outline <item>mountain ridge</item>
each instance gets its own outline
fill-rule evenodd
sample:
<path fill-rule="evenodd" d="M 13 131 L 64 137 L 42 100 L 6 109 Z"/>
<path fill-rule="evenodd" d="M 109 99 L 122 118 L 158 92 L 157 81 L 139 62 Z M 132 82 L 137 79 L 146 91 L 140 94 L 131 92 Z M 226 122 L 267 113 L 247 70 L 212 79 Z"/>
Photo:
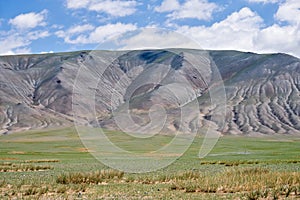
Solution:
<path fill-rule="evenodd" d="M 90 123 L 96 126 L 100 125 L 105 128 L 118 129 L 112 116 L 112 111 L 123 105 L 126 101 L 133 101 L 131 107 L 133 120 L 141 125 L 150 122 L 146 112 L 154 103 L 162 103 L 167 107 L 167 111 L 170 116 L 167 120 L 163 132 L 171 132 L 179 129 L 178 120 L 179 111 L 175 107 L 187 103 L 194 98 L 198 98 L 200 119 L 201 126 L 215 121 L 210 118 L 214 113 L 213 109 L 209 111 L 210 103 L 204 100 L 211 86 L 215 71 L 211 65 L 215 64 L 224 82 L 227 99 L 225 124 L 217 130 L 223 134 L 298 134 L 300 130 L 300 105 L 299 101 L 300 77 L 300 59 L 286 54 L 260 54 L 227 50 L 223 51 L 210 51 L 186 49 L 166 49 L 162 50 L 106 51 L 82 51 L 33 55 L 0 56 L 0 106 L 1 110 L 0 121 L 1 133 L 7 133 L 19 130 L 73 125 L 74 115 L 72 105 L 72 97 L 77 89 L 74 89 L 75 79 L 78 75 L 78 71 L 83 64 L 91 71 L 85 75 L 98 74 L 101 79 L 95 87 L 82 90 L 78 89 L 82 96 L 79 104 L 86 105 L 91 104 L 91 100 L 83 95 L 95 93 L 95 104 L 96 118 L 94 119 L 83 109 L 77 114 L 84 124 Z M 168 92 L 173 83 L 187 84 L 183 88 L 190 88 L 192 90 L 180 95 L 184 98 L 174 100 Z M 192 118 L 188 120 L 186 130 L 192 130 L 195 125 Z M 172 86 L 172 90 L 179 94 L 181 91 Z M 83 77 L 83 82 L 88 83 L 88 77 Z M 111 88 L 120 87 L 112 94 Z"/>

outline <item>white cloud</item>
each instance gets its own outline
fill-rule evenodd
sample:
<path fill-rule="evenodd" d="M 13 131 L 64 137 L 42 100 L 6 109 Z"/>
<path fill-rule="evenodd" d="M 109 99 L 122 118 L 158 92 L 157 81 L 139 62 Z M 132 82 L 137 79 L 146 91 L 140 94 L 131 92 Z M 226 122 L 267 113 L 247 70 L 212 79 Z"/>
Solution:
<path fill-rule="evenodd" d="M 282 0 L 247 0 L 251 3 L 257 3 L 270 4 L 268 3 L 273 4 L 278 3 Z"/>
<path fill-rule="evenodd" d="M 199 45 L 181 34 L 172 31 L 168 31 L 163 29 L 151 28 L 145 28 L 131 35 L 132 36 L 128 38 L 124 37 L 125 38 L 119 38 L 118 44 L 120 44 L 119 49 L 135 50 L 140 49 L 151 49 L 174 48 L 190 48 L 199 49 L 200 47 Z"/>
<path fill-rule="evenodd" d="M 102 2 L 91 4 L 89 8 L 91 10 L 92 10 L 100 12 L 104 12 L 113 16 L 119 16 L 121 17 L 133 14 L 136 10 L 136 8 L 135 8 L 137 4 L 136 1 L 115 1 L 107 0 Z"/>
<path fill-rule="evenodd" d="M 15 54 L 14 51 L 15 50 L 19 48 L 21 48 L 30 44 L 30 42 L 19 36 L 15 34 L 13 35 L 7 35 L 7 37 L 4 37 L 6 36 L 0 38 L 0 44 L 1 48 L 0 51 L 0 55 Z"/>
<path fill-rule="evenodd" d="M 221 29 L 227 28 L 232 29 L 232 30 L 237 32 L 240 31 L 251 31 L 255 30 L 261 26 L 263 21 L 263 19 L 258 15 L 250 9 L 246 7 L 245 7 L 240 10 L 241 11 L 235 12 L 230 15 L 224 20 L 218 23 L 216 23 L 211 27 L 214 29 L 218 29 L 223 28 Z"/>
<path fill-rule="evenodd" d="M 74 9 L 78 9 L 83 8 L 92 11 L 102 12 L 108 14 L 112 16 L 121 17 L 133 14 L 136 10 L 136 6 L 139 4 L 134 0 L 67 0 L 67 8 Z"/>
<path fill-rule="evenodd" d="M 36 40 L 42 38 L 44 38 L 50 36 L 50 33 L 47 31 L 43 31 L 37 30 L 39 31 L 35 31 L 27 33 L 26 36 L 27 39 L 33 41 L 31 40 Z"/>
<path fill-rule="evenodd" d="M 88 6 L 90 2 L 90 0 L 67 0 L 66 2 L 67 8 L 74 9 L 84 8 Z"/>
<path fill-rule="evenodd" d="M 155 8 L 155 11 L 160 12 L 168 12 L 172 11 L 171 13 L 167 15 L 171 20 L 179 19 L 192 18 L 200 20 L 210 20 L 212 17 L 212 13 L 218 9 L 218 8 L 217 4 L 208 2 L 207 0 L 186 0 L 183 4 L 179 4 L 177 0 L 173 1 L 169 0 L 164 0 L 160 6 Z"/>
<path fill-rule="evenodd" d="M 69 41 L 72 41 L 71 38 L 75 37 L 83 33 L 85 33 L 89 31 L 92 31 L 96 28 L 93 25 L 89 24 L 86 24 L 82 25 L 77 25 L 73 26 L 67 30 L 66 31 L 60 30 L 55 33 L 56 36 L 62 38 L 64 38 L 65 42 L 69 43 L 73 43 Z"/>
<path fill-rule="evenodd" d="M 92 29 L 92 26 L 90 26 L 86 25 L 73 27 L 66 31 L 60 31 L 56 32 L 56 35 L 61 38 L 64 38 L 65 43 L 76 44 L 85 44 L 100 43 L 104 42 L 109 39 L 117 36 L 121 34 L 125 33 L 129 31 L 133 31 L 137 29 L 136 25 L 132 24 L 129 24 L 117 23 L 115 24 L 109 24 L 97 27 Z M 79 29 L 82 32 L 78 32 Z M 88 33 L 86 32 L 89 31 Z"/>
<path fill-rule="evenodd" d="M 62 30 L 58 30 L 60 31 L 56 31 L 55 34 L 57 37 L 62 38 L 67 37 L 66 33 L 67 34 L 68 33 Z"/>
<path fill-rule="evenodd" d="M 263 22 L 262 18 L 248 8 L 243 8 L 239 11 L 235 12 L 230 15 L 224 20 L 220 22 L 214 24 L 210 27 L 201 26 L 197 27 L 182 26 L 177 29 L 179 32 L 196 39 L 203 48 L 208 49 L 226 49 L 230 48 L 240 50 L 249 50 L 254 49 L 253 38 L 257 33 Z"/>
<path fill-rule="evenodd" d="M 155 11 L 160 12 L 167 12 L 177 10 L 180 8 L 180 5 L 178 1 L 176 0 L 164 0 L 160 6 L 155 7 Z"/>
<path fill-rule="evenodd" d="M 259 34 L 254 38 L 254 42 L 256 46 L 257 51 L 268 52 L 282 52 L 291 54 L 299 57 L 300 59 L 300 51 L 299 47 L 300 43 L 300 27 L 291 25 L 285 26 L 280 26 L 276 24 L 261 30 Z"/>
<path fill-rule="evenodd" d="M 243 8 L 239 11 L 231 14 L 225 20 L 215 23 L 211 26 L 197 26 L 193 27 L 187 26 L 178 26 L 177 31 L 195 39 L 204 49 L 216 49 L 227 50 L 229 49 L 245 51 L 250 51 L 262 53 L 276 53 L 281 52 L 288 53 L 295 56 L 300 57 L 300 51 L 299 47 L 300 43 L 300 26 L 295 24 L 291 24 L 283 26 L 277 24 L 267 27 L 264 26 L 262 18 L 248 8 Z"/>
<path fill-rule="evenodd" d="M 0 55 L 18 54 L 23 53 L 29 53 L 32 51 L 29 47 L 30 44 L 35 40 L 47 37 L 49 36 L 49 32 L 47 31 L 36 31 L 23 33 L 13 32 L 15 31 L 10 31 L 0 36 L 0 47 L 1 45 L 0 51 Z"/>
<path fill-rule="evenodd" d="M 19 15 L 14 18 L 9 20 L 9 23 L 15 27 L 19 29 L 30 29 L 34 28 L 38 26 L 45 26 L 46 24 L 45 19 L 48 11 L 46 10 L 44 10 L 39 13 L 29 12 L 31 13 L 21 14 Z"/>
<path fill-rule="evenodd" d="M 39 13 L 29 12 L 31 13 L 21 14 L 12 19 L 8 21 L 13 27 L 9 30 L 0 32 L 0 55 L 17 54 L 31 53 L 30 44 L 34 41 L 43 38 L 47 37 L 51 34 L 46 30 L 31 30 L 39 26 L 45 26 L 46 24 L 45 20 L 48 10 L 44 10 Z"/>
<path fill-rule="evenodd" d="M 89 24 L 84 24 L 86 25 L 79 25 L 71 27 L 68 31 L 68 33 L 73 34 L 80 33 L 93 30 L 95 27 L 93 25 Z"/>
<path fill-rule="evenodd" d="M 104 41 L 110 38 L 115 37 L 119 35 L 127 32 L 136 30 L 136 25 L 130 24 L 126 24 L 119 23 L 115 24 L 109 24 L 102 26 L 98 27 L 95 31 L 91 33 L 88 40 L 91 42 L 99 42 Z"/>
<path fill-rule="evenodd" d="M 286 0 L 286 2 L 280 5 L 278 10 L 275 16 L 276 18 L 277 19 L 281 21 L 286 21 L 290 23 L 300 23 L 300 1 L 298 0 Z"/>
<path fill-rule="evenodd" d="M 40 54 L 45 54 L 54 53 L 54 51 L 44 51 L 40 52 Z"/>
<path fill-rule="evenodd" d="M 11 52 L 14 54 L 31 54 L 32 53 L 30 48 L 29 47 L 26 47 L 22 48 L 18 48 Z"/>

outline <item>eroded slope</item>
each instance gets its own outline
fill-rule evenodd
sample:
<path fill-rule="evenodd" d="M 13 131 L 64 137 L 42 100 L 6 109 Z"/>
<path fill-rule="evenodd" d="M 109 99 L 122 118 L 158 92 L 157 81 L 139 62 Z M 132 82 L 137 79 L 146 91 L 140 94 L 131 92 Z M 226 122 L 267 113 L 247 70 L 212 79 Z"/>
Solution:
<path fill-rule="evenodd" d="M 130 114 L 134 122 L 143 125 L 149 122 L 148 110 L 155 104 L 160 104 L 166 109 L 167 117 L 163 132 L 170 132 L 180 129 L 179 120 L 181 108 L 198 98 L 199 106 L 197 110 L 191 111 L 191 115 L 185 119 L 184 129 L 191 131 L 199 124 L 205 126 L 217 120 L 210 117 L 218 114 L 217 105 L 212 105 L 209 96 L 209 88 L 222 83 L 214 81 L 217 72 L 212 66 L 216 65 L 224 81 L 225 89 L 227 97 L 225 126 L 215 128 L 224 134 L 296 134 L 300 132 L 300 60 L 289 55 L 279 54 L 262 55 L 232 51 L 212 51 L 208 52 L 195 50 L 146 50 L 122 52 L 96 51 L 89 53 L 89 51 L 54 54 L 38 55 L 0 56 L 0 124 L 2 133 L 23 129 L 40 128 L 72 125 L 74 117 L 72 106 L 76 108 L 76 115 L 82 124 L 92 123 L 95 127 L 100 125 L 107 128 L 118 129 L 112 112 L 127 109 L 126 104 L 130 105 Z M 201 121 L 196 121 L 194 111 L 198 113 Z M 90 105 L 94 105 L 93 109 L 89 111 Z M 74 96 L 77 101 L 71 101 Z"/>

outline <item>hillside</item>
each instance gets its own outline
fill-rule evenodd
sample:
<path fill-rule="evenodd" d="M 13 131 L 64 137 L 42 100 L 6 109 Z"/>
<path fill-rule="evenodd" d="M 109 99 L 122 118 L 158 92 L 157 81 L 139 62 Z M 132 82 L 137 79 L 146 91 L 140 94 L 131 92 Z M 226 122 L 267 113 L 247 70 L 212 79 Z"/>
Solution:
<path fill-rule="evenodd" d="M 194 131 L 199 124 L 202 129 L 209 124 L 215 124 L 216 130 L 224 134 L 300 134 L 300 59 L 284 54 L 258 54 L 233 51 L 208 51 L 177 49 L 175 50 L 147 50 L 115 52 L 109 51 L 89 51 L 35 55 L 1 56 L 0 62 L 0 133 L 7 133 L 20 130 L 73 125 L 75 116 L 77 122 L 83 125 L 88 124 L 113 129 L 119 129 L 120 124 L 116 124 L 114 114 L 129 109 L 132 120 L 137 124 L 144 125 L 155 119 L 161 122 L 160 107 L 154 112 L 154 116 L 148 116 L 148 110 L 153 109 L 152 105 L 159 104 L 165 109 L 167 115 L 162 129 L 162 133 L 171 133 L 177 130 Z M 222 82 L 218 78 L 218 73 L 217 68 L 224 82 L 226 94 L 226 103 L 225 124 L 217 122 L 222 114 L 215 103 L 218 99 L 210 99 L 209 94 L 211 88 L 222 86 Z M 193 104 L 188 109 L 189 115 L 185 115 L 184 123 L 178 122 L 183 107 Z"/>

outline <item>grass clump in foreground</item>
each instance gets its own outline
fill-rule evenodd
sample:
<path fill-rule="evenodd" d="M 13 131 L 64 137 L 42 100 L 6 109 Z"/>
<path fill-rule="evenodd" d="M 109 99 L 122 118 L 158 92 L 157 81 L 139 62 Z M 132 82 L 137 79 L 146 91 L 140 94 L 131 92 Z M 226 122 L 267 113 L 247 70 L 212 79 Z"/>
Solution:
<path fill-rule="evenodd" d="M 65 174 L 64 173 L 58 176 L 56 180 L 57 183 L 62 184 L 97 184 L 101 183 L 105 181 L 114 180 L 119 180 L 124 176 L 124 172 L 119 171 L 111 169 L 107 170 L 103 170 L 94 172 L 88 172 L 84 173 L 80 172 Z"/>
<path fill-rule="evenodd" d="M 91 185 L 97 185 L 104 182 L 112 185 L 119 184 L 124 184 L 124 185 L 132 183 L 136 184 L 153 185 L 161 184 L 167 187 L 166 194 L 178 191 L 185 193 L 194 193 L 199 195 L 204 194 L 217 194 L 215 195 L 237 194 L 244 199 L 256 199 L 267 198 L 272 199 L 289 198 L 300 198 L 300 172 L 281 172 L 271 171 L 270 169 L 261 167 L 247 167 L 243 168 L 235 167 L 231 167 L 223 170 L 213 176 L 210 174 L 202 173 L 199 171 L 185 171 L 177 172 L 167 175 L 141 175 L 135 176 L 114 170 L 105 170 L 87 173 L 80 173 L 62 174 L 57 177 L 56 182 L 60 184 L 72 184 L 89 185 L 92 187 L 96 187 Z"/>
<path fill-rule="evenodd" d="M 233 168 L 225 169 L 223 172 L 219 173 L 214 176 L 199 176 L 199 178 L 192 180 L 173 180 L 169 190 L 181 190 L 187 192 L 212 193 L 237 193 L 244 194 L 248 199 L 269 198 L 290 197 L 288 196 L 296 197 L 300 198 L 300 172 L 275 172 L 270 170 L 266 168 L 239 168 L 235 167 Z"/>

